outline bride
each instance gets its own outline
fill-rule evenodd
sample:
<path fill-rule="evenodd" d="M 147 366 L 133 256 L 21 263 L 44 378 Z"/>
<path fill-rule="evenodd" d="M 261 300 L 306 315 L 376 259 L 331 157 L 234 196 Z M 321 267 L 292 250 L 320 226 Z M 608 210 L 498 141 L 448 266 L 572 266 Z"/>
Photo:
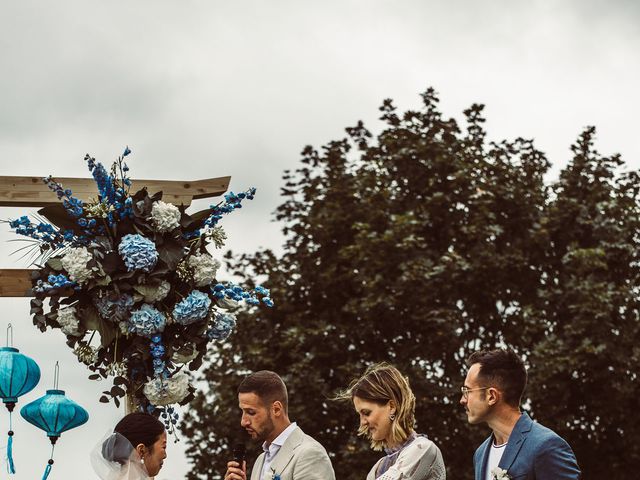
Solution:
<path fill-rule="evenodd" d="M 167 436 L 163 424 L 153 416 L 145 413 L 137 412 L 126 415 L 115 427 L 113 432 L 108 434 L 105 439 L 97 445 L 91 455 L 91 462 L 96 473 L 103 480 L 145 480 L 158 474 L 166 457 Z"/>

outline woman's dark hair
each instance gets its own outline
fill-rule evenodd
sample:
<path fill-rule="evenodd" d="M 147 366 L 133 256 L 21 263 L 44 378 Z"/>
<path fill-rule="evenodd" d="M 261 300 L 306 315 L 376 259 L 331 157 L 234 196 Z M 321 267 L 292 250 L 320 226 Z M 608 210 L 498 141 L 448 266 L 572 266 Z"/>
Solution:
<path fill-rule="evenodd" d="M 141 412 L 135 412 L 127 415 L 115 426 L 114 431 L 122 436 L 114 435 L 110 436 L 103 444 L 102 449 L 103 456 L 108 460 L 117 462 L 123 464 L 128 460 L 133 450 L 137 445 L 142 444 L 149 448 L 153 446 L 165 429 L 163 424 L 153 416 L 149 414 Z M 127 441 L 122 438 L 123 436 Z"/>

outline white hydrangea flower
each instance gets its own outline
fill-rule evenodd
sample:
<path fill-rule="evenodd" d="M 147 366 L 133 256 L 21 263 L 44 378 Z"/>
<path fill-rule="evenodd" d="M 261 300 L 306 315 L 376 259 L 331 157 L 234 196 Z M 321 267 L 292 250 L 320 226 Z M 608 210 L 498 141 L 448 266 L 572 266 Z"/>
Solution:
<path fill-rule="evenodd" d="M 167 296 L 171 289 L 171 286 L 169 282 L 163 280 L 153 292 L 149 293 L 144 296 L 144 302 L 151 304 L 163 300 Z"/>
<path fill-rule="evenodd" d="M 63 267 L 69 274 L 69 278 L 81 284 L 92 278 L 94 274 L 94 270 L 86 266 L 88 262 L 93 259 L 91 254 L 86 247 L 71 248 L 61 259 L 61 263 Z"/>
<path fill-rule="evenodd" d="M 196 286 L 203 286 L 211 284 L 215 280 L 217 272 L 221 265 L 220 262 L 207 253 L 202 253 L 200 254 L 194 254 L 188 258 L 187 263 L 188 268 L 193 272 L 193 276 Z"/>
<path fill-rule="evenodd" d="M 76 308 L 72 306 L 70 307 L 62 308 L 58 310 L 57 317 L 57 321 L 60 325 L 61 329 L 66 335 L 77 336 L 81 336 L 82 332 L 78 329 L 79 325 L 79 321 L 76 315 Z"/>
<path fill-rule="evenodd" d="M 175 205 L 166 203 L 161 201 L 158 201 L 153 204 L 151 212 L 151 220 L 157 232 L 168 232 L 178 227 L 181 215 L 180 211 Z"/>
<path fill-rule="evenodd" d="M 144 394 L 153 405 L 162 406 L 180 402 L 188 395 L 189 389 L 189 377 L 184 373 L 179 373 L 168 379 L 155 378 L 145 384 L 143 390 Z"/>

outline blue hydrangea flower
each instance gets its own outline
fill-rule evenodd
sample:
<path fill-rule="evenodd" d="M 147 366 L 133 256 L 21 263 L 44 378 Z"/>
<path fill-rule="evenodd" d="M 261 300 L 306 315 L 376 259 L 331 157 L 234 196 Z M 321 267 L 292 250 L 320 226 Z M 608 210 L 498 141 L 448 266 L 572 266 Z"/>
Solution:
<path fill-rule="evenodd" d="M 207 332 L 207 336 L 209 340 L 224 340 L 229 337 L 231 333 L 236 326 L 236 319 L 234 315 L 226 313 L 217 313 L 215 317 L 215 322 L 211 328 Z"/>
<path fill-rule="evenodd" d="M 164 330 L 166 323 L 166 318 L 162 313 L 150 305 L 148 304 L 143 304 L 140 309 L 132 311 L 128 323 L 128 330 L 132 333 L 150 338 L 159 332 Z"/>
<path fill-rule="evenodd" d="M 101 317 L 108 319 L 115 315 L 121 317 L 122 317 L 134 306 L 134 300 L 132 296 L 128 294 L 123 294 L 114 301 L 107 296 L 94 298 L 94 303 Z"/>
<path fill-rule="evenodd" d="M 174 306 L 173 315 L 176 322 L 185 325 L 191 324 L 207 317 L 211 303 L 211 300 L 208 295 L 198 290 L 193 290 L 186 298 Z"/>
<path fill-rule="evenodd" d="M 128 271 L 139 270 L 147 272 L 151 271 L 157 263 L 158 255 L 154 242 L 138 234 L 128 234 L 122 239 L 118 248 L 118 252 L 123 259 L 127 267 Z"/>

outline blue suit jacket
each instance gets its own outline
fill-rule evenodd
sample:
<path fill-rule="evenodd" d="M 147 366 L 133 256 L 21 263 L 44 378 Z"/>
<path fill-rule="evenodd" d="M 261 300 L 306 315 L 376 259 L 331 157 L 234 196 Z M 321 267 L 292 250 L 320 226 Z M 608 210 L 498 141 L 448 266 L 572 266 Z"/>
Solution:
<path fill-rule="evenodd" d="M 527 413 L 523 413 L 513 429 L 498 467 L 505 469 L 512 480 L 575 480 L 580 478 L 580 471 L 574 454 L 567 442 L 551 430 L 531 420 Z M 475 480 L 486 480 L 486 468 L 493 435 L 490 435 L 476 451 L 474 456 Z"/>

